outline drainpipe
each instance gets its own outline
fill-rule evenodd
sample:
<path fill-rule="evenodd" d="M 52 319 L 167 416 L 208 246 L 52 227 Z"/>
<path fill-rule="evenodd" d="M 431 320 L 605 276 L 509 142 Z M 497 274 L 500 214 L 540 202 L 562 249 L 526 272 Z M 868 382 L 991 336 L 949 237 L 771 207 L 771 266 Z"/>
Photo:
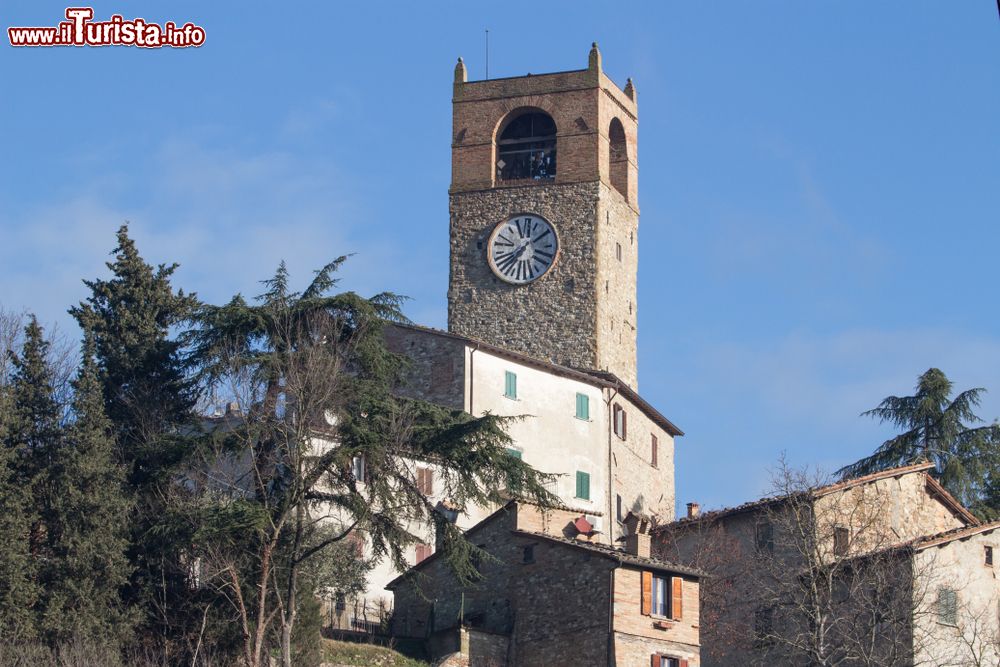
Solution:
<path fill-rule="evenodd" d="M 471 351 L 469 357 L 469 414 L 475 417 L 474 406 L 474 353 L 479 350 L 480 344 L 477 342 L 475 346 Z"/>
<path fill-rule="evenodd" d="M 614 495 L 612 491 L 613 483 L 612 462 L 613 458 L 612 451 L 614 430 L 612 406 L 614 398 L 618 395 L 618 387 L 614 386 L 614 393 L 609 395 L 607 402 L 608 428 L 608 483 L 607 488 L 608 506 L 609 510 L 608 512 L 609 536 L 613 545 L 614 541 L 613 537 L 614 527 L 617 521 L 617 517 L 614 513 Z"/>

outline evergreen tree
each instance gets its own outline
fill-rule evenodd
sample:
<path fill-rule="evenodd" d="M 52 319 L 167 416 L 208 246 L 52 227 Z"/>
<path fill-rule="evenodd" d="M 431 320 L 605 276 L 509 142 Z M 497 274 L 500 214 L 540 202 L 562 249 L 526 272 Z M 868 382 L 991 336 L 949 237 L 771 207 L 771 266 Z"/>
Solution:
<path fill-rule="evenodd" d="M 292 292 L 283 263 L 255 305 L 238 295 L 225 306 L 201 308 L 191 346 L 207 383 L 222 382 L 245 401 L 245 418 L 229 433 L 249 469 L 236 474 L 227 490 L 254 519 L 252 530 L 203 537 L 202 545 L 217 544 L 213 569 L 230 573 L 222 591 L 236 606 L 244 638 L 243 661 L 250 667 L 263 664 L 269 635 L 278 635 L 284 667 L 293 665 L 293 639 L 303 596 L 312 594 L 307 570 L 326 548 L 362 533 L 377 558 L 387 558 L 401 569 L 406 567 L 403 550 L 415 541 L 411 525 L 436 523 L 444 532 L 444 554 L 464 582 L 478 576 L 469 559 L 474 549 L 420 491 L 414 474 L 417 461 L 434 461 L 438 488 L 458 511 L 504 502 L 504 489 L 518 488 L 520 494 L 546 506 L 556 501 L 543 485 L 551 479 L 508 453 L 507 419 L 491 415 L 477 417 L 400 397 L 397 390 L 405 378 L 406 360 L 387 349 L 383 332 L 387 322 L 403 321 L 400 296 L 384 293 L 367 299 L 351 292 L 334 294 L 334 273 L 346 259 L 342 257 L 322 268 L 303 292 Z M 334 530 L 317 535 L 317 517 L 325 517 Z M 230 515 L 237 503 L 225 499 L 218 513 Z"/>
<path fill-rule="evenodd" d="M 197 302 L 194 296 L 175 291 L 169 281 L 178 265 L 151 266 L 142 259 L 125 225 L 118 229 L 114 260 L 107 263 L 112 278 L 84 281 L 91 293 L 88 299 L 69 311 L 92 337 L 97 371 L 102 390 L 105 413 L 111 425 L 115 448 L 114 462 L 125 470 L 127 497 L 132 507 L 129 524 L 129 559 L 133 571 L 125 597 L 127 603 L 145 614 L 146 638 L 157 641 L 165 649 L 190 623 L 183 600 L 188 591 L 180 546 L 156 536 L 164 534 L 158 528 L 174 495 L 184 491 L 176 480 L 191 449 L 191 440 L 183 435 L 196 399 L 195 385 L 187 378 L 180 343 L 172 337 L 172 330 L 188 318 Z"/>
<path fill-rule="evenodd" d="M 40 630 L 51 646 L 67 645 L 71 640 L 115 641 L 128 633 L 128 621 L 123 611 L 120 595 L 130 573 L 127 558 L 127 526 L 122 519 L 128 515 L 128 505 L 123 494 L 124 474 L 115 461 L 111 424 L 104 414 L 104 402 L 95 364 L 93 336 L 85 332 L 81 364 L 75 381 L 72 409 L 74 420 L 67 428 L 65 438 L 45 476 L 51 496 L 44 501 L 50 512 L 46 519 L 48 560 L 40 567 L 39 578 L 42 590 Z"/>
<path fill-rule="evenodd" d="M 859 476 L 921 460 L 935 463 L 935 472 L 944 486 L 964 504 L 982 516 L 990 516 L 996 512 L 986 500 L 989 471 L 996 468 L 1000 454 L 995 446 L 1000 430 L 996 425 L 973 426 L 984 422 L 974 412 L 985 389 L 975 388 L 964 391 L 951 399 L 953 385 L 941 370 L 932 367 L 919 377 L 914 396 L 888 396 L 877 407 L 862 413 L 883 422 L 887 422 L 906 430 L 882 444 L 873 454 L 839 470 L 837 474 L 844 478 Z"/>
<path fill-rule="evenodd" d="M 0 637 L 12 642 L 22 642 L 31 639 L 35 633 L 33 611 L 37 593 L 29 544 L 33 504 L 29 486 L 24 484 L 24 450 L 18 434 L 21 427 L 16 407 L 14 382 L 0 385 Z M 0 350 L 2 354 L 14 356 L 12 350 Z M 18 366 L 13 380 L 20 378 L 20 370 Z"/>
<path fill-rule="evenodd" d="M 113 250 L 114 261 L 106 264 L 114 276 L 109 280 L 84 280 L 91 293 L 86 301 L 69 310 L 84 330 L 92 332 L 107 415 L 114 429 L 118 462 L 126 466 L 134 484 L 143 485 L 176 462 L 181 452 L 166 446 L 161 437 L 188 421 L 195 400 L 194 385 L 186 378 L 179 342 L 170 337 L 171 328 L 183 323 L 198 303 L 195 297 L 173 289 L 169 280 L 178 265 L 159 265 L 155 269 L 143 260 L 128 233 L 127 224 L 117 231 L 118 246 Z"/>

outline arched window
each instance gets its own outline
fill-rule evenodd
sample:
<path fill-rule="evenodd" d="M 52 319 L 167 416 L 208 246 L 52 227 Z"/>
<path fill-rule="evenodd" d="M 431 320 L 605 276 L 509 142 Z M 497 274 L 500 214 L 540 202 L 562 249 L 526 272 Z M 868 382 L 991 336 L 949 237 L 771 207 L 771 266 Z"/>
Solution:
<path fill-rule="evenodd" d="M 609 154 L 609 166 L 608 173 L 612 186 L 627 198 L 628 194 L 628 161 L 626 137 L 622 123 L 617 117 L 611 120 L 608 134 L 610 147 Z"/>
<path fill-rule="evenodd" d="M 556 175 L 556 125 L 548 114 L 538 111 L 527 111 L 509 121 L 497 140 L 497 152 L 496 173 L 498 182 L 533 180 L 553 180 Z"/>

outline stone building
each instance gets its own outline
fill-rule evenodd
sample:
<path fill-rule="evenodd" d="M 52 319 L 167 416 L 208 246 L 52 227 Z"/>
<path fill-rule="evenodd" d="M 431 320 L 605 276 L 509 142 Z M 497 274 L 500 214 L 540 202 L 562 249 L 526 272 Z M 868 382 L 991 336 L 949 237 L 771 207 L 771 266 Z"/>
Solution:
<path fill-rule="evenodd" d="M 630 80 L 622 90 L 604 74 L 596 43 L 583 70 L 469 82 L 463 61 L 456 65 L 453 98 L 452 178 L 449 196 L 451 261 L 448 295 L 448 330 L 564 366 L 610 372 L 637 389 L 636 355 L 638 223 L 636 91 Z"/>
<path fill-rule="evenodd" d="M 453 95 L 452 180 L 449 192 L 451 274 L 448 292 L 448 331 L 401 325 L 386 327 L 389 348 L 411 359 L 411 373 L 403 393 L 475 415 L 492 414 L 525 417 L 510 426 L 511 454 L 556 477 L 551 491 L 595 528 L 594 540 L 610 546 L 626 534 L 621 521 L 629 511 L 674 516 L 674 444 L 682 431 L 636 393 L 636 298 L 637 242 L 636 91 L 630 81 L 622 90 L 601 71 L 601 54 L 594 44 L 585 70 L 470 82 L 461 60 L 456 68 Z M 418 540 L 409 561 L 414 565 L 435 552 L 432 526 L 410 526 Z M 434 464 L 414 462 L 430 500 L 448 505 L 435 483 Z M 397 575 L 388 563 L 379 564 L 370 579 L 368 601 L 378 600 L 383 586 Z M 471 528 L 498 508 L 481 506 L 454 518 L 460 528 Z"/>
<path fill-rule="evenodd" d="M 557 475 L 550 489 L 564 505 L 594 526 L 593 541 L 612 545 L 625 536 L 624 517 L 630 511 L 674 517 L 674 442 L 683 432 L 617 377 L 607 373 L 567 368 L 455 334 L 411 325 L 392 325 L 385 330 L 389 347 L 412 360 L 412 370 L 404 394 L 477 415 L 525 416 L 507 429 L 513 440 L 511 452 L 540 471 Z M 369 577 L 368 605 L 389 604 L 389 598 L 383 587 L 398 574 L 388 562 L 380 562 Z M 419 538 L 409 555 L 412 565 L 435 552 L 434 528 L 429 525 L 413 525 L 410 531 Z M 425 462 L 413 462 L 415 470 L 420 470 L 428 497 L 434 503 L 448 503 L 436 481 L 436 465 Z M 455 518 L 458 527 L 470 529 L 498 508 L 475 507 Z"/>
<path fill-rule="evenodd" d="M 846 665 L 983 664 L 966 659 L 948 662 L 977 641 L 996 651 L 998 595 L 993 566 L 993 532 L 999 524 L 983 525 L 930 475 L 933 464 L 919 463 L 787 495 L 773 497 L 718 511 L 700 513 L 693 503 L 687 517 L 654 529 L 654 555 L 708 571 L 702 592 L 701 629 L 704 646 L 702 664 L 723 666 L 796 663 L 792 656 L 813 648 L 837 656 Z"/>
<path fill-rule="evenodd" d="M 445 665 L 556 667 L 563 665 L 594 665 L 686 667 L 699 664 L 698 596 L 699 571 L 650 557 L 648 525 L 631 513 L 626 522 L 635 529 L 624 551 L 592 540 L 588 525 L 576 511 L 566 508 L 543 511 L 530 505 L 513 501 L 467 531 L 466 537 L 484 551 L 477 567 L 482 579 L 464 587 L 444 560 L 433 555 L 388 585 L 397 598 L 392 630 L 395 637 L 426 639 L 434 658 Z"/>

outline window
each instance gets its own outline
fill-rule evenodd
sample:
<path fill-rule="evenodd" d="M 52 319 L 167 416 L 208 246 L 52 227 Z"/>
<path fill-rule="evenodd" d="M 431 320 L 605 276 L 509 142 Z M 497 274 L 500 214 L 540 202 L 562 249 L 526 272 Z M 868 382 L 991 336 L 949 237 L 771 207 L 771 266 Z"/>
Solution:
<path fill-rule="evenodd" d="M 417 544 L 415 550 L 415 564 L 418 564 L 432 555 L 433 551 L 432 545 L 428 544 Z"/>
<path fill-rule="evenodd" d="M 624 440 L 627 434 L 627 420 L 625 411 L 617 402 L 613 407 L 613 427 L 615 435 Z"/>
<path fill-rule="evenodd" d="M 506 448 L 506 452 L 508 455 L 518 459 L 522 459 L 523 455 L 521 451 L 513 448 Z"/>
<path fill-rule="evenodd" d="M 583 420 L 589 420 L 589 398 L 587 395 L 580 393 L 576 393 L 576 418 Z"/>
<path fill-rule="evenodd" d="M 509 398 L 513 399 L 517 399 L 517 377 L 515 373 L 506 370 L 505 375 L 505 388 L 504 395 Z"/>
<path fill-rule="evenodd" d="M 366 481 L 366 472 L 365 459 L 363 455 L 353 456 L 351 471 L 355 481 L 362 482 Z"/>
<path fill-rule="evenodd" d="M 544 112 L 532 110 L 520 114 L 510 120 L 500 134 L 497 141 L 497 153 L 496 174 L 498 182 L 521 181 L 542 181 L 555 179 L 556 173 L 556 126 L 552 118 Z"/>
<path fill-rule="evenodd" d="M 669 614 L 669 594 L 668 590 L 669 583 L 666 577 L 654 575 L 652 579 L 651 615 L 667 617 Z"/>
<path fill-rule="evenodd" d="M 616 256 L 618 261 L 622 261 L 622 247 L 620 243 L 616 243 Z"/>
<path fill-rule="evenodd" d="M 984 563 L 986 566 L 993 567 L 993 546 L 984 546 Z"/>
<path fill-rule="evenodd" d="M 422 494 L 428 496 L 433 494 L 433 470 L 428 468 L 417 467 L 417 489 Z"/>
<path fill-rule="evenodd" d="M 610 122 L 608 137 L 610 146 L 609 155 L 609 165 L 608 173 L 612 186 L 621 194 L 627 196 L 627 178 L 628 170 L 626 137 L 622 123 L 617 117 Z"/>
<path fill-rule="evenodd" d="M 756 525 L 756 546 L 758 551 L 766 551 L 773 554 L 774 545 L 773 536 L 773 525 L 768 521 L 764 520 Z"/>
<path fill-rule="evenodd" d="M 641 576 L 642 582 L 642 602 L 641 609 L 643 615 L 661 617 L 676 620 L 681 620 L 682 616 L 683 581 L 681 577 L 672 577 L 647 571 L 643 571 Z"/>
<path fill-rule="evenodd" d="M 651 465 L 654 467 L 658 467 L 658 440 L 656 435 L 651 435 Z"/>
<path fill-rule="evenodd" d="M 623 503 L 621 495 L 616 495 L 616 506 L 617 510 L 616 511 L 617 521 L 620 522 L 623 520 Z"/>
<path fill-rule="evenodd" d="M 526 545 L 523 547 L 522 558 L 522 562 L 526 564 L 535 563 L 534 552 L 535 545 L 531 544 L 532 545 Z"/>
<path fill-rule="evenodd" d="M 954 589 L 942 588 L 938 590 L 937 606 L 938 622 L 942 624 L 951 625 L 957 625 L 957 593 Z"/>
<path fill-rule="evenodd" d="M 651 663 L 652 667 L 687 667 L 688 663 L 686 660 L 682 660 L 674 657 L 667 656 L 660 654 L 654 654 L 651 659 Z"/>
<path fill-rule="evenodd" d="M 849 548 L 850 532 L 848 528 L 840 526 L 834 527 L 834 555 L 839 556 L 843 556 L 847 554 Z"/>
<path fill-rule="evenodd" d="M 577 471 L 576 476 L 576 492 L 575 494 L 576 498 L 588 500 L 590 499 L 590 474 L 582 471 Z"/>

